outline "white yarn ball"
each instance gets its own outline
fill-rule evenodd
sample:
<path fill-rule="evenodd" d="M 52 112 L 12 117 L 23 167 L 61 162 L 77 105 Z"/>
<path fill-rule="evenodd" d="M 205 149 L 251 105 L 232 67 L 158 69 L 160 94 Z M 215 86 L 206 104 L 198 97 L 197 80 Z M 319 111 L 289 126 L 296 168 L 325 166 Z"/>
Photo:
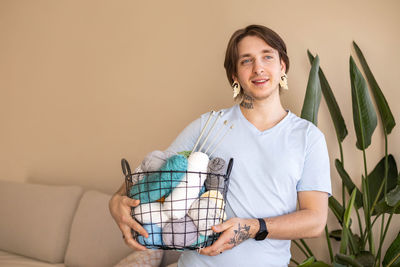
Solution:
<path fill-rule="evenodd" d="M 136 207 L 134 209 L 134 216 L 136 220 L 143 224 L 157 224 L 158 226 L 162 226 L 169 221 L 169 219 L 167 215 L 163 212 L 161 203 L 159 202 L 151 202 L 153 203 L 148 203 L 140 204 Z"/>
<path fill-rule="evenodd" d="M 211 226 L 221 223 L 226 216 L 224 211 L 225 203 L 222 195 L 219 191 L 215 190 L 211 190 L 206 192 L 197 200 L 192 204 L 188 213 L 189 216 L 197 227 L 201 235 L 208 236 L 212 234 Z"/>
<path fill-rule="evenodd" d="M 189 156 L 188 161 L 188 172 L 198 172 L 196 173 L 188 173 L 177 186 L 167 198 L 166 198 L 162 208 L 167 215 L 169 219 L 179 219 L 184 217 L 189 209 L 191 205 L 198 197 L 200 191 L 207 177 L 206 173 L 209 161 L 208 157 L 205 153 L 199 152 L 194 152 Z M 202 174 L 198 173 L 202 171 Z"/>

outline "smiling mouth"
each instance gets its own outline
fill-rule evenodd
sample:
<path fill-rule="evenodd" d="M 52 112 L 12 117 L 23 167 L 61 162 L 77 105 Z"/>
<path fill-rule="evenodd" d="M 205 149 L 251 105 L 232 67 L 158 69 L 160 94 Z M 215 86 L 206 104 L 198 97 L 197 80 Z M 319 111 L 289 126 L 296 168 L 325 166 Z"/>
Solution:
<path fill-rule="evenodd" d="M 258 85 L 266 83 L 266 82 L 270 80 L 268 79 L 256 79 L 258 80 L 253 80 L 252 83 Z"/>

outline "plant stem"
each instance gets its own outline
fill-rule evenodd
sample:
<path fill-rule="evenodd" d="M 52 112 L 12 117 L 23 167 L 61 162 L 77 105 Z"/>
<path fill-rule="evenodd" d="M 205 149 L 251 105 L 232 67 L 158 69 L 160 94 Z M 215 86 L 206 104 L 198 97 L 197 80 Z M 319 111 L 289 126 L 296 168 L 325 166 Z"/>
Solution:
<path fill-rule="evenodd" d="M 328 226 L 326 224 L 325 229 L 325 234 L 326 238 L 329 251 L 331 263 L 333 263 L 333 261 L 334 261 L 332 248 L 329 236 Z"/>
<path fill-rule="evenodd" d="M 371 221 L 369 209 L 369 187 L 367 181 L 368 177 L 367 166 L 366 156 L 365 149 L 363 149 L 364 168 L 365 174 L 365 178 L 363 190 L 364 200 L 364 205 L 365 221 L 367 230 L 367 234 L 369 243 L 369 247 L 370 251 L 374 256 L 375 254 L 375 250 L 373 238 L 373 235 L 371 227 Z"/>
<path fill-rule="evenodd" d="M 311 250 L 304 240 L 302 239 L 300 239 L 300 241 L 305 248 L 309 254 L 310 256 L 314 256 L 314 259 L 315 257 Z"/>
<path fill-rule="evenodd" d="M 356 209 L 356 211 L 358 222 L 360 234 L 360 239 L 362 240 L 364 239 L 364 235 L 362 227 L 361 220 L 358 209 Z"/>
<path fill-rule="evenodd" d="M 378 249 L 379 255 L 377 255 L 378 262 L 376 264 L 377 267 L 380 267 L 380 257 L 381 255 L 380 256 L 381 251 L 380 253 L 381 244 L 383 244 L 384 239 L 383 239 L 384 237 L 383 236 L 384 228 L 385 214 L 382 214 L 381 227 L 380 238 L 379 247 Z"/>
<path fill-rule="evenodd" d="M 384 167 L 385 169 L 384 174 L 384 178 L 381 184 L 380 189 L 378 193 L 374 202 L 376 206 L 375 202 L 377 202 L 377 198 L 380 196 L 383 185 L 384 185 L 385 189 L 384 190 L 384 199 L 386 200 L 387 189 L 388 169 L 389 169 L 388 162 L 388 142 L 386 129 L 387 128 L 383 127 L 385 140 L 385 163 Z M 379 267 L 380 267 L 381 255 L 381 251 L 382 247 L 388 228 L 395 209 L 396 208 L 394 208 L 390 216 L 386 225 L 384 233 L 383 232 L 384 225 L 385 221 L 385 216 L 384 212 L 382 215 L 381 226 L 380 239 L 377 257 L 376 256 L 377 262 L 374 263 Z M 373 212 L 374 204 L 371 208 L 371 212 Z"/>
<path fill-rule="evenodd" d="M 300 245 L 296 240 L 292 240 L 292 241 L 303 253 L 306 257 L 307 260 L 310 256 L 306 253 L 306 252 Z"/>
<path fill-rule="evenodd" d="M 342 145 L 338 137 L 338 135 L 337 134 L 338 145 L 339 143 L 340 155 L 340 159 L 343 167 L 344 169 L 344 161 L 343 150 Z M 345 186 L 343 179 L 342 182 L 342 206 L 345 207 L 346 207 L 346 203 Z"/>
<path fill-rule="evenodd" d="M 380 264 L 381 255 L 382 245 L 383 247 L 383 242 L 386 236 L 387 232 L 388 231 L 391 220 L 395 211 L 399 205 L 396 205 L 391 212 L 389 218 L 385 227 L 384 233 L 379 245 L 378 252 L 376 259 L 377 259 L 379 264 Z"/>
<path fill-rule="evenodd" d="M 300 263 L 295 260 L 292 258 L 291 257 L 290 261 L 297 265 L 300 265 Z"/>

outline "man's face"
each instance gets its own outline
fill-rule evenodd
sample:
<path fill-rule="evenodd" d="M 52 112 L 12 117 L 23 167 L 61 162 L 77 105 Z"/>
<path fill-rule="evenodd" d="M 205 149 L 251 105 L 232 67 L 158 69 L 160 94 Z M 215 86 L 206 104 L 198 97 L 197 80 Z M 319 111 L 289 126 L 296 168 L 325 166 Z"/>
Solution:
<path fill-rule="evenodd" d="M 267 98 L 274 93 L 279 93 L 279 84 L 282 74 L 285 70 L 285 64 L 280 60 L 278 51 L 270 46 L 263 40 L 255 36 L 247 36 L 241 40 L 238 45 L 238 50 L 239 58 L 237 64 L 237 75 L 237 79 L 244 91 L 244 93 L 256 100 L 262 100 Z"/>

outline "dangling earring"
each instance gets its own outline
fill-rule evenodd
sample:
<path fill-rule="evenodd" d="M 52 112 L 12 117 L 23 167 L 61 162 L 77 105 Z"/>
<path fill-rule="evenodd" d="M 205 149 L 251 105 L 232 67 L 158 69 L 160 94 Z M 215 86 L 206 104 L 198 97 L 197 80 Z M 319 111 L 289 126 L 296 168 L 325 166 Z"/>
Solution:
<path fill-rule="evenodd" d="M 288 81 L 287 81 L 288 79 L 286 73 L 282 73 L 284 74 L 281 77 L 280 84 L 281 88 L 286 89 L 284 90 L 288 90 Z"/>
<path fill-rule="evenodd" d="M 235 99 L 239 94 L 241 89 L 240 84 L 236 81 L 234 81 L 232 85 L 233 91 L 233 98 Z"/>

